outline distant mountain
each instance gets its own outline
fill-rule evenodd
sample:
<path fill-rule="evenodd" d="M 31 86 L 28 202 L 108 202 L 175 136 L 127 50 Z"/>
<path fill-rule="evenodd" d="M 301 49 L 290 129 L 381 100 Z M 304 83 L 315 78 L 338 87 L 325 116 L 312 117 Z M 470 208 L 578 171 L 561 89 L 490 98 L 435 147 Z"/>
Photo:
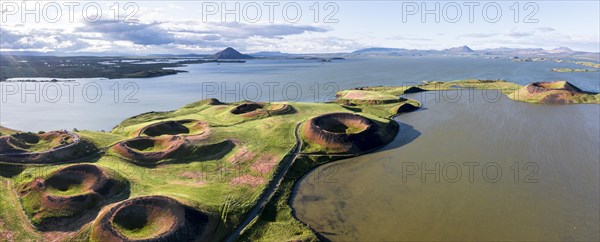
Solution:
<path fill-rule="evenodd" d="M 407 49 L 393 48 L 386 48 L 377 47 L 373 48 L 369 48 L 357 50 L 351 53 L 354 54 L 361 54 L 380 53 L 389 53 L 405 51 Z"/>
<path fill-rule="evenodd" d="M 285 53 L 278 51 L 260 51 L 262 52 L 251 53 L 250 55 L 254 57 L 284 57 L 293 56 L 294 54 Z"/>
<path fill-rule="evenodd" d="M 515 48 L 499 47 L 501 48 L 497 48 L 485 49 L 478 51 L 480 52 L 499 53 L 524 52 L 530 52 L 528 53 L 535 52 L 542 52 L 545 50 L 541 48 Z"/>
<path fill-rule="evenodd" d="M 555 53 L 573 53 L 575 52 L 571 49 L 567 47 L 558 47 L 560 48 L 556 48 L 548 52 Z"/>
<path fill-rule="evenodd" d="M 255 58 L 252 56 L 243 54 L 234 49 L 230 47 L 227 47 L 227 48 L 211 56 L 212 58 L 217 59 L 250 59 Z"/>
<path fill-rule="evenodd" d="M 473 54 L 476 52 L 467 46 L 462 46 L 441 50 L 421 50 L 413 49 L 391 48 L 379 48 L 381 47 L 363 49 L 355 51 L 351 53 L 352 55 L 367 56 L 415 56 L 438 55 L 456 55 Z"/>
<path fill-rule="evenodd" d="M 350 55 L 359 56 L 417 56 L 430 55 L 437 51 L 431 50 L 413 50 L 397 48 L 382 48 L 378 47 L 376 48 L 370 48 L 358 50 L 351 53 Z"/>
<path fill-rule="evenodd" d="M 521 57 L 544 58 L 572 58 L 596 60 L 599 58 L 600 54 L 588 52 L 574 51 L 566 47 L 562 47 L 550 50 L 545 50 L 541 48 L 509 48 L 505 47 L 489 49 L 474 50 L 467 46 L 462 46 L 439 50 L 424 50 L 393 48 L 388 48 L 376 47 L 357 50 L 345 56 L 350 57 L 363 57 L 400 56 L 495 56 L 499 57 L 503 56 L 508 57 Z"/>
<path fill-rule="evenodd" d="M 474 51 L 472 49 L 465 45 L 465 46 L 456 47 L 442 50 L 442 52 L 448 53 L 451 54 L 467 54 L 474 53 Z"/>

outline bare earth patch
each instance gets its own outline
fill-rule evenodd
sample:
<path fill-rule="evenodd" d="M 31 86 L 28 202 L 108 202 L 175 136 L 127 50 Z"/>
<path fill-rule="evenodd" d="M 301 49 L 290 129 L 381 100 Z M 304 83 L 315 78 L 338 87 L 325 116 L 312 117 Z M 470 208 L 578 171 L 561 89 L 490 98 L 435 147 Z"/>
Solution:
<path fill-rule="evenodd" d="M 278 163 L 280 159 L 280 158 L 276 156 L 271 154 L 267 154 L 262 156 L 255 161 L 252 165 L 252 170 L 264 175 L 270 173 L 273 169 Z"/>
<path fill-rule="evenodd" d="M 77 232 L 65 232 L 57 231 L 53 231 L 51 232 L 47 232 L 43 233 L 44 241 L 53 241 L 51 242 L 65 241 L 65 239 L 72 237 Z"/>
<path fill-rule="evenodd" d="M 0 238 L 7 241 L 14 241 L 14 237 L 12 233 L 8 230 L 5 230 L 5 224 L 3 220 L 1 218 L 0 221 L 0 228 L 2 228 L 2 230 L 0 230 Z"/>
<path fill-rule="evenodd" d="M 257 155 L 253 152 L 251 152 L 249 151 L 247 146 L 241 146 L 236 153 L 228 159 L 229 162 L 233 164 L 243 163 L 244 162 L 252 159 Z"/>
<path fill-rule="evenodd" d="M 181 181 L 177 181 L 171 182 L 168 184 L 175 185 L 179 185 L 195 187 L 202 187 L 206 185 L 206 182 L 205 182 L 201 180 L 196 180 L 188 182 Z"/>
<path fill-rule="evenodd" d="M 230 185 L 248 185 L 252 187 L 256 187 L 259 185 L 264 184 L 266 180 L 264 178 L 252 176 L 253 175 L 242 175 L 231 180 Z"/>
<path fill-rule="evenodd" d="M 178 185 L 199 186 L 204 186 L 206 183 L 206 174 L 203 172 L 195 172 L 187 171 L 180 174 L 180 177 L 185 178 L 191 180 L 190 182 L 184 181 L 178 181 L 171 183 L 174 184 Z"/>

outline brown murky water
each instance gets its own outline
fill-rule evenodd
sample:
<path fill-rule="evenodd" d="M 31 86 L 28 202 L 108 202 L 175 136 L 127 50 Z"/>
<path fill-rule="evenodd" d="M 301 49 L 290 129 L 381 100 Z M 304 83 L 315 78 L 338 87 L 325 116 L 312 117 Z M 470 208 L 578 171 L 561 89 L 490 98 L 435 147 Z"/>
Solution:
<path fill-rule="evenodd" d="M 539 105 L 516 102 L 492 92 L 462 90 L 462 96 L 455 101 L 456 92 L 411 94 L 410 98 L 424 100 L 424 108 L 420 111 L 403 115 L 397 118 L 401 125 L 401 132 L 394 142 L 376 153 L 332 163 L 316 169 L 298 183 L 292 201 L 297 217 L 324 237 L 334 241 L 395 240 L 416 241 L 449 240 L 533 240 L 538 241 L 561 240 L 600 240 L 600 174 L 600 105 Z"/>

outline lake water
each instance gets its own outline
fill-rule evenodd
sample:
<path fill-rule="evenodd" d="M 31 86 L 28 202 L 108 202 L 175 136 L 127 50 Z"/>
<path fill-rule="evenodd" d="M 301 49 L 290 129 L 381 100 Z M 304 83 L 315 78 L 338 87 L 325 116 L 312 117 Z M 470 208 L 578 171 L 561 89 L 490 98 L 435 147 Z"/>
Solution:
<path fill-rule="evenodd" d="M 446 93 L 434 92 L 406 95 L 425 102 L 422 110 L 402 115 L 395 119 L 401 124 L 399 136 L 381 151 L 324 165 L 312 171 L 297 184 L 292 202 L 297 217 L 327 239 L 335 241 L 437 241 L 441 240 L 460 241 L 598 241 L 600 234 L 600 192 L 599 187 L 600 105 L 539 105 L 516 102 L 492 92 L 462 90 L 459 99 L 456 91 Z"/>
<path fill-rule="evenodd" d="M 1 83 L 0 124 L 12 128 L 31 131 L 77 128 L 95 130 L 109 130 L 124 119 L 144 112 L 173 110 L 191 102 L 209 97 L 213 97 L 228 102 L 238 101 L 246 99 L 256 101 L 306 101 L 310 102 L 331 100 L 337 90 L 369 85 L 404 85 L 417 84 L 424 80 L 436 80 L 447 81 L 470 78 L 491 79 L 504 79 L 523 84 L 534 81 L 568 80 L 586 91 L 600 91 L 600 73 L 556 73 L 549 70 L 558 67 L 578 67 L 569 63 L 539 62 L 513 62 L 507 59 L 497 59 L 445 57 L 403 57 L 401 58 L 359 59 L 341 60 L 323 64 L 313 60 L 251 60 L 245 63 L 215 64 L 217 63 L 196 64 L 181 68 L 190 72 L 154 78 L 140 79 L 78 79 L 74 82 L 54 83 L 25 83 L 7 82 Z"/>

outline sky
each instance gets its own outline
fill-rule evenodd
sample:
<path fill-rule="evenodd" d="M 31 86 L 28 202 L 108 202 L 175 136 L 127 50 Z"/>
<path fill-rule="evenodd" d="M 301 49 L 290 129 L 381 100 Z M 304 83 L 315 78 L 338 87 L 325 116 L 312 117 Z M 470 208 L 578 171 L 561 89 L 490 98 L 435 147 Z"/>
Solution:
<path fill-rule="evenodd" d="M 378 47 L 417 49 L 441 49 L 467 45 L 473 49 L 508 47 L 513 48 L 541 48 L 548 49 L 567 47 L 579 51 L 600 52 L 600 1 L 480 1 L 460 2 L 438 1 L 302 1 L 290 2 L 212 1 L 141 1 L 119 2 L 110 1 L 64 2 L 7 1 L 3 0 L 0 4 L 2 16 L 0 23 L 0 51 L 34 51 L 69 54 L 86 53 L 137 54 L 160 54 L 213 53 L 226 47 L 231 46 L 243 52 L 276 51 L 291 53 L 309 53 L 350 52 L 361 48 Z"/>

